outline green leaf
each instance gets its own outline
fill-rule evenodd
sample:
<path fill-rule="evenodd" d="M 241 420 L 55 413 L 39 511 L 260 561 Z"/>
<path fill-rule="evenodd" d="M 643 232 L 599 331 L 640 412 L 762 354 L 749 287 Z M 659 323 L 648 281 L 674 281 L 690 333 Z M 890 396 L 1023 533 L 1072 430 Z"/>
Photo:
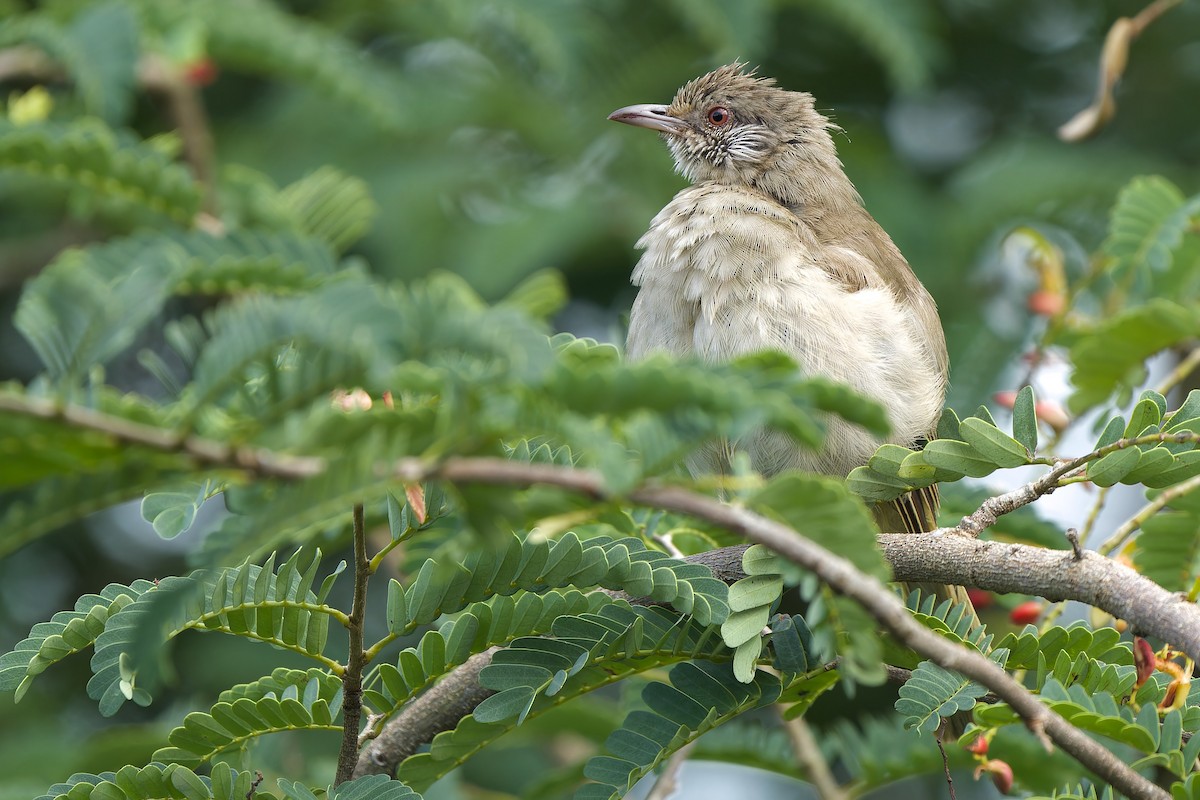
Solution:
<path fill-rule="evenodd" d="M 498 722 L 514 717 L 523 718 L 529 711 L 538 694 L 534 688 L 526 686 L 517 686 L 495 694 L 487 698 L 475 708 L 473 715 L 475 719 L 483 723 Z"/>
<path fill-rule="evenodd" d="M 943 411 L 939 419 L 937 427 L 936 438 L 941 439 L 949 439 L 960 440 L 960 421 L 956 413 L 953 409 L 946 407 Z"/>
<path fill-rule="evenodd" d="M 977 478 L 985 477 L 995 471 L 997 464 L 990 459 L 985 457 L 965 442 L 948 439 L 937 439 L 928 443 L 922 451 L 925 461 L 939 468 L 959 474 Z"/>
<path fill-rule="evenodd" d="M 914 487 L 906 480 L 881 474 L 868 467 L 857 467 L 847 476 L 846 487 L 855 494 L 865 500 L 880 501 L 886 501 L 894 499 L 910 491 Z"/>
<path fill-rule="evenodd" d="M 1013 412 L 1013 437 L 1024 446 L 1030 456 L 1036 454 L 1038 438 L 1037 420 L 1035 410 L 1036 404 L 1033 386 L 1027 385 L 1018 392 L 1014 403 Z"/>
<path fill-rule="evenodd" d="M 1136 177 L 1121 191 L 1111 214 L 1108 236 L 1101 249 L 1113 259 L 1112 270 L 1118 275 L 1130 270 L 1144 270 L 1164 271 L 1170 267 L 1173 250 L 1179 246 L 1189 221 L 1185 197 L 1174 184 L 1159 176 Z"/>
<path fill-rule="evenodd" d="M 917 728 L 919 733 L 932 734 L 940 726 L 942 719 L 973 708 L 977 700 L 987 692 L 986 688 L 929 661 L 923 661 L 913 672 L 911 677 L 899 690 L 899 697 L 895 704 L 896 711 L 906 716 L 905 728 Z"/>
<path fill-rule="evenodd" d="M 766 626 L 769 618 L 770 609 L 767 605 L 745 611 L 731 613 L 721 626 L 721 637 L 730 648 L 736 648 L 748 641 L 757 638 Z"/>
<path fill-rule="evenodd" d="M 785 473 L 774 478 L 747 502 L 751 508 L 781 520 L 814 542 L 847 558 L 860 569 L 883 580 L 887 579 L 890 573 L 876 542 L 876 529 L 870 513 L 859 499 L 849 492 L 842 481 L 803 473 Z"/>
<path fill-rule="evenodd" d="M 969 417 L 960 423 L 960 434 L 973 449 L 981 456 L 997 466 L 1009 468 L 1027 464 L 1031 453 L 1020 442 L 999 430 L 995 425 L 975 417 Z"/>
<path fill-rule="evenodd" d="M 1119 482 L 1137 467 L 1142 454 L 1136 446 L 1115 451 L 1095 461 L 1089 463 L 1087 469 L 1087 478 L 1098 486 L 1103 487 L 1111 486 Z"/>
<path fill-rule="evenodd" d="M 1158 425 L 1162 420 L 1162 410 L 1165 406 L 1165 399 L 1161 407 L 1153 397 L 1142 396 L 1130 414 L 1130 418 L 1123 434 L 1123 438 L 1134 438 L 1150 427 Z"/>
<path fill-rule="evenodd" d="M 1144 375 L 1143 362 L 1152 355 L 1168 347 L 1200 335 L 1200 311 L 1156 297 L 1141 305 L 1128 309 L 1108 318 L 1081 334 L 1070 347 L 1070 357 L 1074 367 L 1072 381 L 1076 388 L 1068 401 L 1069 408 L 1077 414 L 1106 401 L 1118 387 L 1134 385 Z"/>
<path fill-rule="evenodd" d="M 207 498 L 212 484 L 206 483 L 198 485 L 193 484 L 190 491 L 155 492 L 146 494 L 142 501 L 140 509 L 143 518 L 150 522 L 159 536 L 165 539 L 172 539 L 189 529 L 193 523 L 200 506 Z"/>
<path fill-rule="evenodd" d="M 728 603 L 732 612 L 738 612 L 761 606 L 769 606 L 778 599 L 783 589 L 783 581 L 781 575 L 761 574 L 741 579 L 730 586 Z"/>

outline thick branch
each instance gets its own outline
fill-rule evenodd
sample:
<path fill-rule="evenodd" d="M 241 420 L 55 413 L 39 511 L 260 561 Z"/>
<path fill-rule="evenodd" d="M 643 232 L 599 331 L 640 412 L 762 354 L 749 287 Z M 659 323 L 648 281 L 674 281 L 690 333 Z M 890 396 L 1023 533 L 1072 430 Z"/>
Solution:
<path fill-rule="evenodd" d="M 1037 595 L 1052 601 L 1075 600 L 1092 605 L 1128 622 L 1138 633 L 1163 639 L 1194 658 L 1200 658 L 1200 607 L 1179 594 L 1171 593 L 1144 576 L 1114 560 L 1086 551 L 1077 560 L 1072 552 L 991 541 L 978 541 L 959 536 L 885 534 L 878 538 L 896 580 L 944 582 L 977 587 L 1001 593 L 1012 592 Z"/>
<path fill-rule="evenodd" d="M 788 527 L 746 510 L 675 487 L 653 487 L 635 491 L 631 497 L 635 502 L 699 517 L 738 533 L 816 574 L 822 581 L 836 591 L 856 601 L 904 645 L 946 669 L 956 671 L 992 689 L 1001 700 L 1006 701 L 1036 735 L 1047 737 L 1130 798 L 1166 799 L 1168 794 L 1136 773 L 1119 758 L 1041 703 L 1037 698 L 994 663 L 977 652 L 943 638 L 914 620 L 897 596 L 876 579 L 858 570 L 847 560 L 802 537 Z"/>
<path fill-rule="evenodd" d="M 493 653 L 500 648 L 492 648 L 472 657 L 404 708 L 359 755 L 353 778 L 374 774 L 393 774 L 398 764 L 431 740 L 438 733 L 452 728 L 493 692 L 479 685 L 477 678 L 483 667 L 490 663 Z"/>

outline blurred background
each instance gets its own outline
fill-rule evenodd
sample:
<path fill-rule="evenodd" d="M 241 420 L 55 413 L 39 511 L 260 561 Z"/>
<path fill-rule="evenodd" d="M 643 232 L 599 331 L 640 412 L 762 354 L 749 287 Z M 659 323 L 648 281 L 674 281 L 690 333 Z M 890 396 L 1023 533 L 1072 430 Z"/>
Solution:
<path fill-rule="evenodd" d="M 1103 38 L 1115 19 L 1141 11 L 1142 0 L 293 0 L 289 2 L 151 0 L 111 3 L 0 0 L 0 100 L 41 82 L 4 66 L 8 48 L 29 46 L 31 14 L 67 28 L 98 7 L 129 6 L 155 31 L 141 44 L 183 63 L 209 118 L 225 215 L 252 214 L 237 203 L 255 186 L 283 186 L 328 163 L 366 180 L 381 210 L 374 227 L 352 251 L 378 273 L 404 281 L 437 269 L 461 273 L 484 297 L 496 298 L 533 271 L 552 267 L 566 275 L 573 299 L 556 324 L 578 334 L 621 342 L 637 237 L 683 183 L 658 137 L 605 121 L 610 110 L 633 103 L 666 103 L 685 80 L 738 58 L 790 89 L 809 91 L 843 130 L 835 137 L 849 176 L 938 301 L 952 356 L 951 404 L 967 411 L 1017 380 L 1019 355 L 1043 322 L 1026 305 L 1039 277 L 1003 240 L 1017 227 L 1030 224 L 1065 251 L 1067 271 L 1079 274 L 1105 235 L 1106 216 L 1120 187 L 1138 174 L 1163 174 L 1190 195 L 1200 188 L 1200 3 L 1183 2 L 1134 42 L 1114 122 L 1087 142 L 1061 143 L 1055 130 L 1093 100 Z M 25 797 L 72 772 L 146 760 L 173 712 L 169 697 L 149 711 L 128 710 L 115 727 L 100 719 L 82 691 L 88 665 L 80 659 L 42 680 L 37 700 L 0 699 L 0 777 L 0 799 Z M 106 513 L 30 545 L 0 562 L 0 651 L 12 649 L 34 623 L 105 583 L 179 572 L 189 538 L 161 543 L 132 508 Z M 125 232 L 63 194 L 7 170 L 0 158 L 0 379 L 29 380 L 41 369 L 10 323 L 22 283 L 64 247 Z M 194 674 L 187 666 L 188 639 L 175 648 L 181 701 L 260 675 L 279 659 L 233 642 L 204 642 L 229 649 L 227 675 Z M 171 130 L 162 98 L 135 91 L 128 103 L 104 110 L 108 124 L 144 139 Z M 473 766 L 510 776 L 481 797 L 525 796 L 519 780 L 547 758 L 520 751 Z M 561 760 L 589 741 L 589 713 L 605 714 L 599 706 L 556 721 Z M 333 747 L 311 743 L 266 745 L 316 773 L 331 772 Z M 105 31 L 82 29 L 75 59 L 105 58 Z M 132 365 L 109 378 L 137 390 L 153 385 Z M 265 19 L 283 33 L 267 41 L 242 34 Z M 70 89 L 49 84 L 56 103 L 70 110 Z"/>

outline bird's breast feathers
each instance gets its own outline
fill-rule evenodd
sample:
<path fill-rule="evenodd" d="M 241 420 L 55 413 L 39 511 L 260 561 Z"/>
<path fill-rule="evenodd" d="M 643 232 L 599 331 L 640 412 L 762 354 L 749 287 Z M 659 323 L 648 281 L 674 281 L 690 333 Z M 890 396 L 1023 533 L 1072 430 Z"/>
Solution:
<path fill-rule="evenodd" d="M 914 312 L 895 296 L 872 262 L 849 247 L 820 239 L 816 231 L 798 215 L 755 190 L 716 184 L 700 184 L 681 191 L 654 219 L 637 246 L 644 250 L 631 279 L 641 289 L 632 309 L 626 353 L 634 360 L 657 351 L 718 361 L 765 349 L 777 349 L 793 356 L 804 370 L 840 381 L 886 405 L 893 428 L 892 440 L 909 442 L 928 434 L 940 413 L 945 377 Z M 846 456 L 864 464 L 876 443 L 863 439 Z"/>

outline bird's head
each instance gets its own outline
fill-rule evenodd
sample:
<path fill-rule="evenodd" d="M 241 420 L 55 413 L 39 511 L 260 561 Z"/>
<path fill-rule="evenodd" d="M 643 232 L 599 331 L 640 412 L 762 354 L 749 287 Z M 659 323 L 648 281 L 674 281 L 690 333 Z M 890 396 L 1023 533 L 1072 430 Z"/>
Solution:
<path fill-rule="evenodd" d="M 827 118 L 815 110 L 811 94 L 789 91 L 776 87 L 773 79 L 756 77 L 737 62 L 692 80 L 679 89 L 670 105 L 632 105 L 614 111 L 608 119 L 661 132 L 670 149 L 679 172 L 693 182 L 710 181 L 754 186 L 789 205 L 801 201 L 807 193 L 799 183 L 811 179 L 814 172 L 823 172 L 834 166 L 840 167 L 829 130 L 832 126 Z"/>

